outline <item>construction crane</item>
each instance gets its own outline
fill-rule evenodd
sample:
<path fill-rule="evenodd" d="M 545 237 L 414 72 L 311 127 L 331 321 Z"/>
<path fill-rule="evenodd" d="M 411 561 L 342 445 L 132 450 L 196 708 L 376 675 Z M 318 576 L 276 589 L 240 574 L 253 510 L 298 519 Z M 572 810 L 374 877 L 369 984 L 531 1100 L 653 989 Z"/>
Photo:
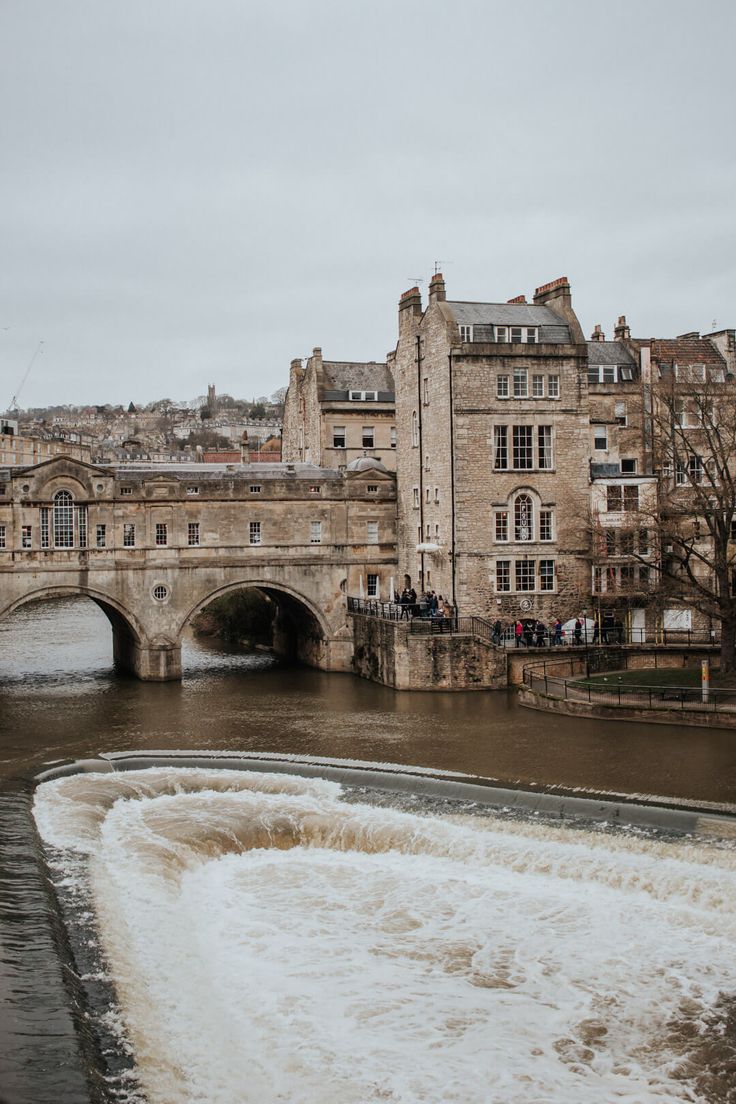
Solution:
<path fill-rule="evenodd" d="M 27 380 L 35 362 L 43 350 L 44 341 L 40 340 L 26 368 L 25 372 L 17 389 L 10 402 L 9 410 L 19 410 L 18 399 Z"/>

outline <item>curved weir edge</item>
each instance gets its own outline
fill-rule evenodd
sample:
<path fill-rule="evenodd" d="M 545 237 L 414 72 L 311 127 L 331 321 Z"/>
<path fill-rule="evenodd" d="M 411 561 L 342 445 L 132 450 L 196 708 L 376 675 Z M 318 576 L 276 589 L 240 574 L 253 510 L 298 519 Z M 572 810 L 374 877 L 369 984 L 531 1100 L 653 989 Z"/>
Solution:
<path fill-rule="evenodd" d="M 258 771 L 324 778 L 351 786 L 366 786 L 381 790 L 463 801 L 503 809 L 511 808 L 562 820 L 580 819 L 652 828 L 699 837 L 736 839 L 736 810 L 707 809 L 695 804 L 669 804 L 664 800 L 631 800 L 623 797 L 613 800 L 592 795 L 582 796 L 560 792 L 536 791 L 499 784 L 494 780 L 461 774 L 393 764 L 378 764 L 365 761 L 282 755 L 265 752 L 210 752 L 133 751 L 102 754 L 98 758 L 77 760 L 50 766 L 35 776 L 36 784 L 76 773 L 112 772 L 162 767 L 187 767 Z"/>

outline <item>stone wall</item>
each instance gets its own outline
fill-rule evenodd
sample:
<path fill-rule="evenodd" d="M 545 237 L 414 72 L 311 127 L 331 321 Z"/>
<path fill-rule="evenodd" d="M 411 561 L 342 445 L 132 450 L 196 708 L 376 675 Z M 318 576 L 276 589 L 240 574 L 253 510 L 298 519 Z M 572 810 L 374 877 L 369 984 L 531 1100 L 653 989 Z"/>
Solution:
<path fill-rule="evenodd" d="M 352 618 L 354 639 L 353 670 L 360 676 L 400 690 L 438 691 L 505 689 L 507 684 L 506 653 L 473 636 L 412 633 L 407 622 L 396 622 L 356 615 Z"/>

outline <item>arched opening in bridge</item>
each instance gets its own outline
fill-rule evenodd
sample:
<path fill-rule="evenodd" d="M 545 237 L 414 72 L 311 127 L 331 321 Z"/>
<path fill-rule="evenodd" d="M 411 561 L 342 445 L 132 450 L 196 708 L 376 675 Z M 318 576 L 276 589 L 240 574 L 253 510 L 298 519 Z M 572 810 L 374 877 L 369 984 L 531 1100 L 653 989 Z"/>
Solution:
<path fill-rule="evenodd" d="M 271 653 L 283 660 L 319 666 L 324 652 L 325 642 L 324 633 L 317 617 L 304 601 L 292 593 L 264 584 L 240 583 L 218 592 L 203 600 L 189 617 L 188 628 L 199 646 L 223 647 L 230 651 Z M 191 661 L 185 639 L 183 666 L 189 667 Z"/>
<path fill-rule="evenodd" d="M 42 683 L 78 682 L 110 675 L 116 667 L 115 656 L 121 649 L 122 642 L 132 642 L 135 634 L 119 612 L 112 607 L 85 595 L 65 593 L 56 595 L 42 594 L 31 598 L 0 618 L 0 671 L 5 682 Z"/>

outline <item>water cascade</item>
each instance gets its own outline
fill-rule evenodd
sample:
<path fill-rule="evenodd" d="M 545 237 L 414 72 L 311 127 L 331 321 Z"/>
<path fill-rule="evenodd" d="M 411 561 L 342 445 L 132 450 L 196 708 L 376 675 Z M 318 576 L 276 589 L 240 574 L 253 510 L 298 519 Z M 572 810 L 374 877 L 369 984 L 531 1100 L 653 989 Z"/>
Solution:
<path fill-rule="evenodd" d="M 465 1104 L 614 1101 L 633 1104 L 719 1099 L 717 1068 L 736 979 L 736 853 L 724 845 L 643 833 L 606 832 L 468 812 L 439 815 L 370 804 L 324 779 L 237 771 L 169 767 L 119 773 L 78 775 L 46 782 L 36 791 L 35 814 L 56 884 L 80 883 L 90 895 L 105 964 L 117 995 L 120 1036 L 133 1048 L 140 1090 L 148 1104 L 273 1104 L 363 1104 L 370 1102 Z"/>

